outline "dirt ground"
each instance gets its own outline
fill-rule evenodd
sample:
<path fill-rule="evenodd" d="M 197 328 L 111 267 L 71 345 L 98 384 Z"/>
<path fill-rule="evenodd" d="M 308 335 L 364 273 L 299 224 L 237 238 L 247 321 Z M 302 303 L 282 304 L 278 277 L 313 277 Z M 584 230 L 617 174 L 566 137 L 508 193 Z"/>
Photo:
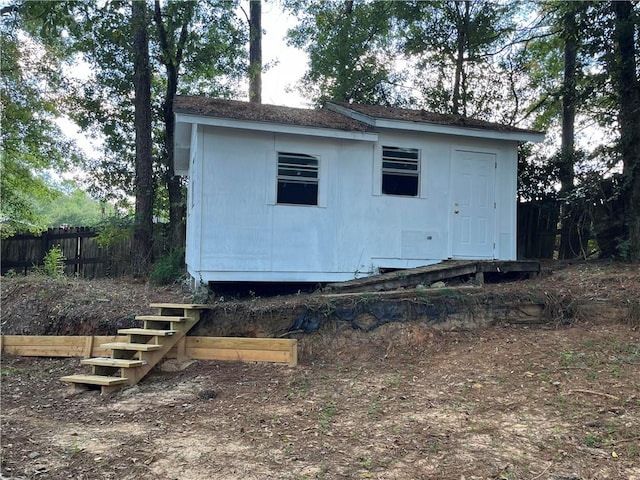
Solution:
<path fill-rule="evenodd" d="M 355 330 L 347 323 L 330 320 L 314 333 L 300 336 L 300 364 L 294 368 L 278 365 L 219 362 L 168 363 L 156 369 L 138 385 L 113 395 L 75 391 L 57 379 L 63 375 L 86 371 L 76 359 L 3 357 L 1 368 L 1 479 L 339 479 L 362 478 L 391 479 L 525 479 L 529 480 L 640 479 L 640 265 L 594 262 L 545 266 L 545 274 L 537 279 L 483 287 L 495 295 L 521 295 L 523 299 L 546 292 L 554 298 L 566 297 L 582 307 L 572 321 L 521 325 L 500 323 L 476 330 L 443 330 L 421 322 L 389 322 L 370 332 Z M 123 281 L 79 281 L 45 285 L 40 280 L 19 278 L 2 281 L 2 331 L 26 330 L 34 334 L 38 325 L 53 332 L 71 322 L 85 330 L 110 321 L 118 324 L 152 301 L 187 301 L 188 295 L 179 287 L 164 289 Z M 604 302 L 623 314 L 608 316 L 591 315 L 585 305 Z M 88 319 L 99 306 L 105 307 L 97 321 L 81 323 L 80 312 Z M 281 299 L 259 299 L 272 309 Z M 114 298 L 126 299 L 127 308 L 117 306 Z M 67 291 L 63 301 L 59 289 Z"/>

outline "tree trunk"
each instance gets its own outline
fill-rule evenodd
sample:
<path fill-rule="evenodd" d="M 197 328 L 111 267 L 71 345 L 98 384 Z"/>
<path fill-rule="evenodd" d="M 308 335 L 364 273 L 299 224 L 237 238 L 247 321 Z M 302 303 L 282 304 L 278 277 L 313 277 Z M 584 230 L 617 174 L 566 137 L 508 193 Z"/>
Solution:
<path fill-rule="evenodd" d="M 151 74 L 149 62 L 147 19 L 146 2 L 133 0 L 132 6 L 133 45 L 135 57 L 134 62 L 134 82 L 135 96 L 134 101 L 135 115 L 134 119 L 135 129 L 135 150 L 136 154 L 135 167 L 136 172 L 135 195 L 135 221 L 132 248 L 132 274 L 137 277 L 147 275 L 152 260 L 153 202 L 154 194 L 152 160 L 151 84 Z"/>
<path fill-rule="evenodd" d="M 174 162 L 175 119 L 173 109 L 173 102 L 177 92 L 178 73 L 176 68 L 171 68 L 167 67 L 167 89 L 163 109 L 163 114 L 165 126 L 166 173 L 165 182 L 168 190 L 170 235 L 172 248 L 181 248 L 185 246 L 185 218 L 186 210 L 185 197 L 179 176 L 175 176 Z"/>
<path fill-rule="evenodd" d="M 454 82 L 452 98 L 452 113 L 457 114 L 466 114 L 466 102 L 464 96 L 464 74 L 465 52 L 468 45 L 468 37 L 470 9 L 470 0 L 465 0 L 462 2 L 464 5 L 464 13 L 461 13 L 458 7 L 459 2 L 456 2 L 456 26 L 457 34 L 455 68 Z"/>
<path fill-rule="evenodd" d="M 580 254 L 579 237 L 577 238 L 577 227 L 575 223 L 576 213 L 576 203 L 569 198 L 574 189 L 574 177 L 575 149 L 574 145 L 575 133 L 576 99 L 576 81 L 577 37 L 576 14 L 575 10 L 571 5 L 567 5 L 567 10 L 564 14 L 562 27 L 564 42 L 564 71 L 562 105 L 562 127 L 561 150 L 558 176 L 561 184 L 560 197 L 562 203 L 560 208 L 561 224 L 561 234 L 559 251 L 558 255 L 560 259 L 574 258 Z"/>
<path fill-rule="evenodd" d="M 631 1 L 613 1 L 612 6 L 616 17 L 614 50 L 615 54 L 614 70 L 612 74 L 618 98 L 619 109 L 620 147 L 623 160 L 623 195 L 625 199 L 625 214 L 628 231 L 628 255 L 631 260 L 640 261 L 640 255 L 640 84 L 637 77 L 636 48 L 634 41 L 637 26 L 633 18 L 633 6 Z"/>
<path fill-rule="evenodd" d="M 182 22 L 178 43 L 172 48 L 167 30 L 163 21 L 160 0 L 155 1 L 154 17 L 158 32 L 159 41 L 162 52 L 162 61 L 165 67 L 167 84 L 163 104 L 163 119 L 165 128 L 164 137 L 165 162 L 166 168 L 164 181 L 167 188 L 169 204 L 169 223 L 171 244 L 172 248 L 181 248 L 185 246 L 185 221 L 186 211 L 185 196 L 180 179 L 175 175 L 174 164 L 175 119 L 173 108 L 173 103 L 177 93 L 179 77 L 179 69 L 188 33 L 188 27 L 193 18 L 194 10 L 194 3 L 188 4 L 191 8 L 186 10 Z"/>
<path fill-rule="evenodd" d="M 249 101 L 253 103 L 262 103 L 262 85 L 261 81 L 262 61 L 262 38 L 261 15 L 261 0 L 250 0 L 249 5 L 250 5 L 249 24 L 250 29 L 249 76 Z"/>

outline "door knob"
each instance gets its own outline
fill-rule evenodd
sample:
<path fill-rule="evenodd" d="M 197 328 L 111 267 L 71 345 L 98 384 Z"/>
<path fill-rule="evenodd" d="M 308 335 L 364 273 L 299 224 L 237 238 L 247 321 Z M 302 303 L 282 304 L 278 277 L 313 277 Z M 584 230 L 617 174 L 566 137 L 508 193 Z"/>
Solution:
<path fill-rule="evenodd" d="M 454 209 L 454 214 L 458 214 L 459 212 L 460 211 L 456 209 L 455 211 Z"/>

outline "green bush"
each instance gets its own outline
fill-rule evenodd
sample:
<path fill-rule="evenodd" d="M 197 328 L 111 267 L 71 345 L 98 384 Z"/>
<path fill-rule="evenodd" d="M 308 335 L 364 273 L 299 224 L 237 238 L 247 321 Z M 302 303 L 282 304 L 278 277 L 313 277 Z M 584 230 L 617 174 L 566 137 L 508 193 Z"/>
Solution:
<path fill-rule="evenodd" d="M 66 259 L 60 245 L 55 245 L 45 255 L 43 259 L 43 265 L 42 270 L 45 275 L 52 278 L 59 278 L 64 276 L 65 263 Z"/>
<path fill-rule="evenodd" d="M 185 269 L 185 265 L 184 261 L 185 251 L 184 247 L 179 249 L 175 249 L 158 259 L 154 264 L 153 269 L 149 277 L 152 282 L 159 285 L 165 285 L 174 283 L 184 277 Z"/>
<path fill-rule="evenodd" d="M 129 216 L 130 217 L 112 217 L 106 220 L 97 226 L 98 235 L 97 240 L 99 246 L 107 248 L 111 248 L 122 243 L 133 236 L 133 218 Z"/>

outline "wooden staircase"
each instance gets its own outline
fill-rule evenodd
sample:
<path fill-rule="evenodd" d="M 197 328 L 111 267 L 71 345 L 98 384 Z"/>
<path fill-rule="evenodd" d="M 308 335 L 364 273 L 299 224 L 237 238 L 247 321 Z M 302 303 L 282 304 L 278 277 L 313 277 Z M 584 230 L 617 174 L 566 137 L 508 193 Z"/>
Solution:
<path fill-rule="evenodd" d="M 135 385 L 175 346 L 184 338 L 189 330 L 199 321 L 201 312 L 208 305 L 156 303 L 150 306 L 159 310 L 158 315 L 140 315 L 135 318 L 143 322 L 143 328 L 118 329 L 118 334 L 127 335 L 127 342 L 106 343 L 101 345 L 102 348 L 111 350 L 111 357 L 90 358 L 81 360 L 82 365 L 92 366 L 92 374 L 88 375 L 79 374 L 62 377 L 60 380 L 89 388 L 100 388 L 102 393 L 109 393 L 120 389 L 125 386 Z"/>

